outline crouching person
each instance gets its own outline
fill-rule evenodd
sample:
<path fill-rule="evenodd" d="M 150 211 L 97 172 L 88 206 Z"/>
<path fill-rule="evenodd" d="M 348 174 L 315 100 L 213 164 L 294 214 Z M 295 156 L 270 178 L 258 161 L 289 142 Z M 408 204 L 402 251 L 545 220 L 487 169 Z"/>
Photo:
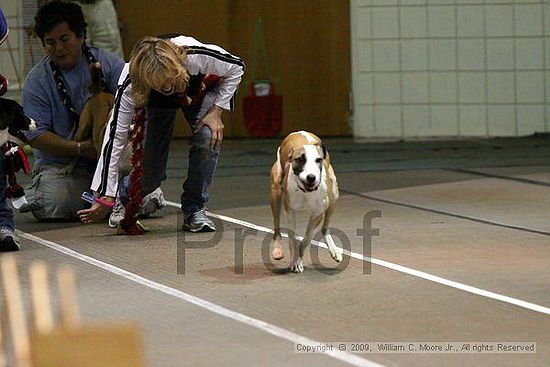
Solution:
<path fill-rule="evenodd" d="M 101 49 L 86 45 L 86 23 L 80 6 L 76 3 L 60 1 L 52 1 L 43 6 L 38 12 L 35 18 L 35 31 L 42 42 L 46 55 L 29 73 L 23 87 L 22 100 L 25 114 L 37 122 L 37 130 L 25 134 L 32 147 L 35 157 L 31 182 L 27 188 L 27 197 L 29 204 L 23 207 L 20 211 L 30 211 L 39 220 L 61 220 L 65 221 L 78 220 L 77 211 L 85 208 L 88 204 L 80 199 L 82 192 L 88 190 L 97 162 L 97 152 L 91 139 L 80 142 L 72 140 L 78 127 L 80 115 L 90 95 L 89 88 L 91 82 L 89 64 L 99 61 L 106 91 L 115 94 L 118 80 L 125 62 L 117 56 Z M 62 168 L 76 157 L 80 158 L 71 173 L 61 173 Z"/>

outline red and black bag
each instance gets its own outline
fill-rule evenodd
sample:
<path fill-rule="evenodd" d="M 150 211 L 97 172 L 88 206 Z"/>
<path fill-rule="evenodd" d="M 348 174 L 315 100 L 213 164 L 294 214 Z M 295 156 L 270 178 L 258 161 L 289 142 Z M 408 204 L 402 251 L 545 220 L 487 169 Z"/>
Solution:
<path fill-rule="evenodd" d="M 280 133 L 282 126 L 283 113 L 282 100 L 282 96 L 276 94 L 274 82 L 271 78 L 266 46 L 263 35 L 261 19 L 258 19 L 252 53 L 252 81 L 248 83 L 248 95 L 243 98 L 243 106 L 245 126 L 252 136 L 262 138 L 275 137 Z M 266 79 L 257 79 L 257 52 L 262 52 L 264 68 Z"/>

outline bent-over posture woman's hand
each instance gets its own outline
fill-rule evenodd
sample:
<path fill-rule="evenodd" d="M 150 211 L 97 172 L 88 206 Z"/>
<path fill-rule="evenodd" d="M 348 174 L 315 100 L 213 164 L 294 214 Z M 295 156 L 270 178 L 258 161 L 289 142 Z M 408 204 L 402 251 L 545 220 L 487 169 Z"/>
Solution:
<path fill-rule="evenodd" d="M 81 221 L 86 224 L 93 223 L 97 223 L 103 221 L 107 215 L 111 210 L 111 209 L 95 201 L 90 208 L 81 210 L 76 213 L 79 215 Z M 107 201 L 113 201 L 113 198 L 107 197 L 103 197 L 101 198 Z"/>
<path fill-rule="evenodd" d="M 223 133 L 224 125 L 221 118 L 222 116 L 223 109 L 217 105 L 213 105 L 206 114 L 199 122 L 193 132 L 193 133 L 197 133 L 202 127 L 207 126 L 211 130 L 212 136 L 210 146 L 211 149 L 219 149 L 223 140 Z"/>

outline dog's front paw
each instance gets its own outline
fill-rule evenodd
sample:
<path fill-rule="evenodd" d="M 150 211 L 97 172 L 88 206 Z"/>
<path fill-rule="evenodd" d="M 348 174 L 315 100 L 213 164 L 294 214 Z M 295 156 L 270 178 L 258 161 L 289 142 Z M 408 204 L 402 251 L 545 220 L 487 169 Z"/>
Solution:
<path fill-rule="evenodd" d="M 299 258 L 291 265 L 290 270 L 291 272 L 298 273 L 303 273 L 304 269 L 303 263 L 302 259 Z"/>
<path fill-rule="evenodd" d="M 343 257 L 343 251 L 340 247 L 336 247 L 333 249 L 329 249 L 330 254 L 333 259 L 337 262 L 339 263 L 342 261 Z"/>
<path fill-rule="evenodd" d="M 272 252 L 272 256 L 273 260 L 280 260 L 284 258 L 284 254 L 281 248 L 279 248 L 275 247 Z"/>
<path fill-rule="evenodd" d="M 327 234 L 325 238 L 326 243 L 330 254 L 333 259 L 338 263 L 342 261 L 343 257 L 343 252 L 342 248 L 338 247 L 335 243 L 330 234 Z"/>

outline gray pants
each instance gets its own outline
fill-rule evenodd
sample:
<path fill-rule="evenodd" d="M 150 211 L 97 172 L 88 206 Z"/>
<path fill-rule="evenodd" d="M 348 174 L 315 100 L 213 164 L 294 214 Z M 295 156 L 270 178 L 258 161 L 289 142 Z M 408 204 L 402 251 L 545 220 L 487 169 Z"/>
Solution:
<path fill-rule="evenodd" d="M 64 165 L 43 165 L 34 169 L 32 173 L 32 180 L 25 189 L 27 199 L 29 204 L 20 209 L 21 213 L 31 211 L 34 217 L 40 221 L 78 221 L 79 217 L 75 212 L 87 208 L 91 205 L 81 199 L 82 192 L 89 191 L 92 178 L 92 173 L 88 172 L 84 169 L 75 167 L 71 175 L 60 175 L 59 171 Z"/>

